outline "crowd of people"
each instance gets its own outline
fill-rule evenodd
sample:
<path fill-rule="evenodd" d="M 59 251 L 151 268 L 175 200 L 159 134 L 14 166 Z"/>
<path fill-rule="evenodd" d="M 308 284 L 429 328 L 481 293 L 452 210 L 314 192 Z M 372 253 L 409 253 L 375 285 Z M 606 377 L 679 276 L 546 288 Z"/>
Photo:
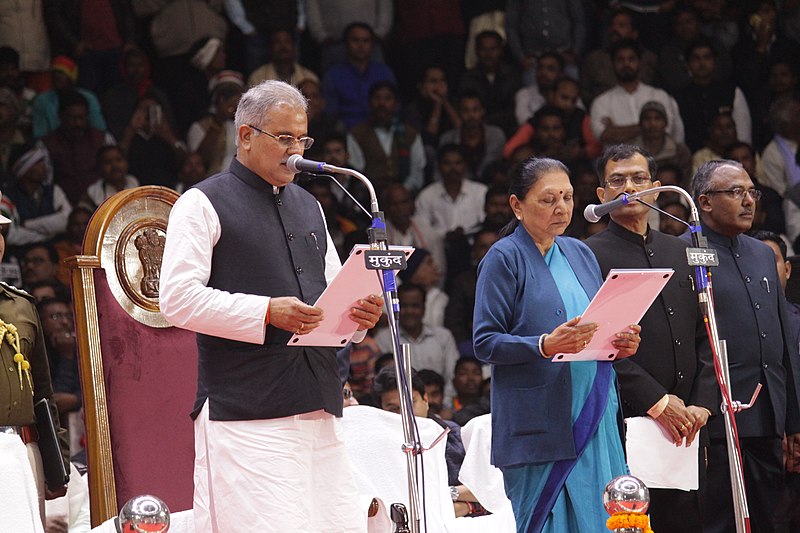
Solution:
<path fill-rule="evenodd" d="M 483 413 L 509 411 L 495 431 L 495 464 L 502 468 L 519 525 L 542 518 L 537 483 L 549 475 L 549 464 L 604 453 L 602 478 L 625 470 L 621 451 L 607 442 L 619 428 L 610 413 L 652 417 L 676 443 L 701 439 L 700 469 L 719 501 L 706 502 L 699 491 L 654 490 L 651 511 L 655 530 L 725 531 L 730 517 L 727 460 L 710 355 L 692 292 L 694 281 L 682 257 L 689 205 L 672 192 L 651 199 L 664 213 L 637 204 L 592 224 L 573 214 L 592 204 L 664 183 L 692 191 L 713 245 L 725 252 L 716 278 L 722 335 L 729 340 L 734 389 L 749 392 L 761 381 L 761 403 L 740 422 L 751 507 L 757 531 L 782 531 L 799 496 L 783 489 L 785 452 L 790 472 L 800 450 L 800 421 L 793 376 L 800 365 L 796 308 L 783 312 L 778 287 L 786 284 L 785 260 L 800 248 L 800 11 L 795 2 L 751 1 L 605 2 L 362 0 L 101 1 L 29 0 L 25 9 L 0 10 L 0 179 L 5 247 L 0 279 L 29 292 L 38 307 L 55 405 L 72 434 L 73 456 L 80 450 L 81 397 L 65 257 L 78 254 L 88 221 L 101 202 L 120 191 L 147 184 L 172 187 L 202 212 L 215 211 L 219 225 L 239 228 L 210 175 L 260 177 L 309 212 L 306 198 L 284 184 L 294 182 L 320 204 L 320 221 L 280 220 L 283 227 L 321 223 L 311 234 L 331 236 L 317 280 L 299 284 L 295 302 L 255 298 L 247 305 L 269 307 L 259 343 L 274 344 L 289 332 L 308 333 L 319 320 L 311 297 L 355 244 L 367 242 L 369 196 L 363 184 L 346 175 L 292 177 L 265 164 L 266 158 L 294 152 L 368 175 L 378 192 L 390 243 L 417 248 L 400 276 L 400 340 L 411 347 L 420 412 L 453 429 L 448 440 L 448 468 L 458 464 L 457 428 Z M 604 437 L 554 451 L 569 436 L 589 385 L 610 371 L 601 364 L 591 370 L 526 361 L 572 350 L 592 332 L 574 322 L 610 268 L 671 267 L 677 271 L 653 311 L 623 335 L 621 349 L 639 352 L 613 365 L 621 396 L 605 394 L 596 424 Z M 370 328 L 376 297 L 364 295 L 363 339 L 339 352 L 338 374 L 346 383 L 345 400 L 391 410 L 392 371 L 390 334 L 382 321 Z M 202 381 L 194 416 L 202 420 L 272 419 L 313 409 L 341 415 L 328 394 L 249 412 L 231 407 L 202 411 L 207 397 L 238 403 L 236 393 Z M 575 485 L 565 476 L 563 492 L 552 495 L 553 530 L 574 528 Z M 548 395 L 574 399 L 550 410 L 548 431 L 517 412 L 521 405 L 541 406 Z M 450 475 L 458 514 L 481 514 L 480 504 Z M 208 310 L 183 308 L 183 301 L 168 316 L 183 326 L 214 336 L 180 313 L 209 317 Z M 535 278 L 546 271 L 554 282 L 530 288 L 502 284 L 524 272 Z M 220 274 L 207 284 L 249 293 L 257 289 Z M 775 246 L 777 272 L 745 231 Z M 281 154 L 245 154 L 267 140 Z M 256 106 L 242 111 L 242 96 L 260 86 L 269 88 L 250 95 Z M 269 84 L 279 80 L 296 88 L 304 99 Z M 30 417 L 25 413 L 0 422 L 22 427 Z M 748 328 L 738 313 L 743 307 L 756 309 Z M 525 289 L 543 301 L 516 301 Z M 757 343 L 762 356 L 738 350 Z M 726 284 L 725 275 L 744 280 L 744 286 Z M 544 304 L 553 306 L 553 316 L 543 317 Z M 207 338 L 200 347 L 220 348 Z"/>

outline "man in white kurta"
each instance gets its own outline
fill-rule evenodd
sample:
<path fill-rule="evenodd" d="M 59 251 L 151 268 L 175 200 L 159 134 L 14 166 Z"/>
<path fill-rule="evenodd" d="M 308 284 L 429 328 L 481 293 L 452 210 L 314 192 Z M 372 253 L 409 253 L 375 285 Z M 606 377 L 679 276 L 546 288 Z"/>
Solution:
<path fill-rule="evenodd" d="M 195 530 L 218 532 L 241 531 L 275 532 L 324 530 L 363 533 L 366 529 L 366 510 L 360 508 L 354 477 L 341 438 L 342 385 L 333 348 L 286 346 L 293 333 L 302 335 L 314 330 L 324 317 L 321 309 L 312 305 L 341 266 L 317 201 L 293 183 L 294 173 L 284 164 L 291 154 L 300 154 L 314 142 L 307 137 L 306 100 L 294 87 L 279 81 L 266 81 L 244 94 L 236 112 L 237 154 L 227 171 L 209 178 L 183 194 L 171 211 L 161 273 L 160 309 L 172 324 L 198 332 L 198 394 L 192 415 L 195 420 Z M 371 295 L 354 302 L 350 317 L 361 327 L 354 340 L 358 342 L 381 315 L 382 297 Z"/>

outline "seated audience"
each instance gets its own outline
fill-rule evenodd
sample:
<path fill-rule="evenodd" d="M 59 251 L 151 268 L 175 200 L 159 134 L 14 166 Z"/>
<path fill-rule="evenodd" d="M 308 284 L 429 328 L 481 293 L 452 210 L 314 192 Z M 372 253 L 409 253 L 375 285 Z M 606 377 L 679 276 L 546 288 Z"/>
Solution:
<path fill-rule="evenodd" d="M 116 144 L 112 136 L 106 131 L 92 127 L 89 118 L 89 105 L 82 94 L 73 90 L 61 94 L 59 111 L 60 123 L 57 128 L 42 139 L 42 143 L 47 149 L 53 168 L 54 182 L 63 188 L 70 202 L 77 203 L 83 193 L 96 177 L 96 163 L 98 151 L 104 146 Z"/>
<path fill-rule="evenodd" d="M 677 142 L 667 133 L 668 125 L 668 116 L 665 108 L 661 103 L 654 101 L 649 101 L 642 106 L 639 117 L 639 127 L 640 133 L 631 140 L 630 144 L 638 146 L 651 154 L 659 167 L 666 164 L 675 164 L 681 169 L 682 174 L 688 176 L 691 171 L 691 153 L 685 144 Z"/>
<path fill-rule="evenodd" d="M 29 287 L 29 292 L 34 298 L 34 299 L 37 304 L 45 300 L 52 299 L 58 299 L 68 301 L 70 300 L 70 296 L 68 287 L 56 281 L 44 281 L 36 283 Z"/>
<path fill-rule="evenodd" d="M 687 67 L 686 48 L 689 44 L 702 36 L 702 28 L 700 15 L 693 5 L 678 5 L 671 14 L 673 22 L 672 38 L 663 44 L 659 52 L 658 63 L 659 85 L 671 94 L 675 94 L 682 89 L 689 85 L 692 79 Z M 730 55 L 724 45 L 718 41 L 712 41 L 716 58 L 715 79 L 720 80 L 730 80 L 732 65 Z"/>
<path fill-rule="evenodd" d="M 156 185 L 172 187 L 176 185 L 176 174 L 178 170 L 178 161 L 182 160 L 187 150 L 185 143 L 177 137 L 171 122 L 164 117 L 163 109 L 158 100 L 146 95 L 138 103 L 119 141 L 119 146 L 127 156 L 130 173 L 139 177 L 142 185 Z"/>
<path fill-rule="evenodd" d="M 319 203 L 323 211 L 328 231 L 341 261 L 344 262 L 348 257 L 350 249 L 346 247 L 346 237 L 358 229 L 358 226 L 351 220 L 340 213 L 338 201 L 332 192 L 332 184 L 328 177 L 317 177 L 302 185 L 306 190 L 314 196 Z"/>
<path fill-rule="evenodd" d="M 283 29 L 275 31 L 270 37 L 269 52 L 270 62 L 260 66 L 251 73 L 247 80 L 248 86 L 254 86 L 266 80 L 280 80 L 295 86 L 306 79 L 319 83 L 319 79 L 315 73 L 296 62 L 297 53 L 295 45 L 295 38 L 291 31 Z"/>
<path fill-rule="evenodd" d="M 770 141 L 769 132 L 763 127 L 768 121 L 768 111 L 772 102 L 768 80 L 770 65 L 780 58 L 788 58 L 798 64 L 798 45 L 796 40 L 791 40 L 782 31 L 783 21 L 779 19 L 775 0 L 754 0 L 744 5 L 741 29 L 736 43 L 731 51 L 734 67 L 734 81 L 742 90 L 749 103 L 752 116 L 753 134 L 753 146 L 760 150 Z"/>
<path fill-rule="evenodd" d="M 538 109 L 550 101 L 557 82 L 564 77 L 564 58 L 556 52 L 544 52 L 535 60 L 535 84 L 528 85 L 518 90 L 515 96 L 515 113 L 517 124 L 522 125 L 528 121 Z"/>
<path fill-rule="evenodd" d="M 684 129 L 677 104 L 673 98 L 664 91 L 642 82 L 642 49 L 638 42 L 628 39 L 621 39 L 614 44 L 611 50 L 611 56 L 614 74 L 617 82 L 615 86 L 600 94 L 593 101 L 590 114 L 595 137 L 605 144 L 627 142 L 640 133 L 639 117 L 642 106 L 648 101 L 657 101 L 664 106 L 668 119 L 667 133 L 677 142 L 684 142 Z"/>
<path fill-rule="evenodd" d="M 454 372 L 453 383 L 456 395 L 453 401 L 453 421 L 463 427 L 473 418 L 490 412 L 490 405 L 489 398 L 483 396 L 483 364 L 473 356 L 462 357 L 457 361 Z"/>
<path fill-rule="evenodd" d="M 521 86 L 521 77 L 517 68 L 512 67 L 503 61 L 504 39 L 499 33 L 490 30 L 479 33 L 475 38 L 475 47 L 477 58 L 477 65 L 473 68 L 467 70 L 462 74 L 459 86 L 459 95 L 466 92 L 477 93 L 486 110 L 486 123 L 500 127 L 506 135 L 510 135 L 516 127 L 517 123 L 514 113 L 514 96 Z"/>
<path fill-rule="evenodd" d="M 22 277 L 23 287 L 27 289 L 37 283 L 42 282 L 57 282 L 56 274 L 58 270 L 59 260 L 58 252 L 52 245 L 44 243 L 35 243 L 25 247 L 22 253 L 21 258 Z"/>
<path fill-rule="evenodd" d="M 372 396 L 372 385 L 375 374 L 380 370 L 376 368 L 377 360 L 383 353 L 372 335 L 369 332 L 361 343 L 350 343 L 340 351 L 342 358 L 346 356 L 349 363 L 348 383 L 359 404 L 364 405 L 373 405 Z"/>
<path fill-rule="evenodd" d="M 208 176 L 208 171 L 202 156 L 196 152 L 188 152 L 183 156 L 177 177 L 177 182 L 175 186 L 176 191 L 181 194 L 204 179 Z"/>
<path fill-rule="evenodd" d="M 784 207 L 785 200 L 781 194 L 773 188 L 765 183 L 763 166 L 760 159 L 748 143 L 737 142 L 728 146 L 723 153 L 723 158 L 739 162 L 747 173 L 754 185 L 761 193 L 761 198 L 756 201 L 756 206 L 751 230 L 764 230 L 773 232 L 783 235 L 787 234 L 787 222 Z M 791 242 L 787 235 L 786 242 Z"/>
<path fill-rule="evenodd" d="M 784 97 L 771 104 L 769 115 L 771 128 L 775 133 L 772 139 L 763 151 L 763 164 L 764 174 L 757 177 L 761 183 L 774 189 L 784 199 L 783 206 L 787 225 L 786 229 L 788 236 L 792 242 L 800 236 L 800 164 L 796 155 L 800 146 L 800 97 Z"/>
<path fill-rule="evenodd" d="M 50 370 L 54 393 L 54 397 L 61 420 L 67 420 L 67 414 L 80 409 L 81 405 L 81 391 L 75 335 L 75 328 L 72 309 L 69 301 L 55 298 L 41 300 L 37 305 L 50 364 Z"/>
<path fill-rule="evenodd" d="M 546 105 L 538 110 L 531 119 L 532 131 L 533 135 L 530 141 L 530 146 L 533 150 L 533 154 L 538 157 L 546 157 L 560 160 L 570 168 L 581 162 L 579 155 L 581 151 L 578 139 L 567 140 L 567 136 L 565 112 L 556 107 Z"/>
<path fill-rule="evenodd" d="M 444 392 L 444 380 L 441 375 L 433 370 L 427 369 L 420 369 L 416 374 L 423 383 L 425 387 L 425 395 L 427 395 L 429 410 L 429 414 L 435 415 L 447 420 L 452 419 L 452 410 L 443 406 Z"/>
<path fill-rule="evenodd" d="M 244 83 L 239 72 L 224 70 L 215 75 L 209 82 L 209 87 L 211 106 L 207 115 L 192 124 L 187 134 L 187 145 L 190 151 L 196 151 L 202 156 L 210 174 L 215 174 L 227 169 L 236 151 L 236 132 L 234 124 L 234 117 L 238 103 L 244 91 Z"/>
<path fill-rule="evenodd" d="M 410 282 L 404 282 L 398 289 L 397 293 L 400 303 L 399 321 L 400 325 L 399 338 L 401 343 L 409 343 L 412 360 L 417 367 L 431 369 L 442 375 L 445 381 L 445 397 L 443 405 L 451 407 L 455 391 L 452 382 L 455 364 L 459 357 L 453 336 L 446 328 L 439 326 L 429 326 L 422 321 L 425 311 L 425 288 Z M 376 332 L 375 339 L 383 352 L 392 352 L 392 343 L 390 331 L 385 327 Z"/>
<path fill-rule="evenodd" d="M 346 174 L 338 173 L 332 173 L 333 177 L 340 186 L 333 184 L 331 191 L 337 202 L 338 214 L 345 217 L 356 224 L 360 229 L 364 229 L 370 224 L 371 216 L 362 209 L 370 210 L 370 201 L 369 192 L 363 182 L 356 178 Z M 349 154 L 347 150 L 347 140 L 344 134 L 334 134 L 322 141 L 322 160 L 332 165 L 343 168 L 350 168 Z"/>
<path fill-rule="evenodd" d="M 717 68 L 717 59 L 716 50 L 709 38 L 699 38 L 688 45 L 685 54 L 691 81 L 688 85 L 676 93 L 676 97 L 686 132 L 686 145 L 694 152 L 703 147 L 704 135 L 713 116 L 723 111 L 730 113 L 737 127 L 737 138 L 748 143 L 752 143 L 752 132 L 750 110 L 742 90 L 729 80 L 719 80 L 716 74 Z"/>
<path fill-rule="evenodd" d="M 689 215 L 689 208 L 678 200 L 672 200 L 666 203 L 659 202 L 659 207 L 668 214 L 660 213 L 659 231 L 668 235 L 679 236 L 686 232 L 688 226 L 671 217 L 674 217 L 688 223 Z M 667 214 L 672 215 L 670 218 Z"/>
<path fill-rule="evenodd" d="M 484 205 L 484 220 L 479 231 L 472 235 L 468 235 L 472 238 L 482 231 L 489 231 L 497 233 L 512 219 L 513 215 L 509 202 L 509 195 L 507 187 L 503 187 L 498 185 L 492 185 L 487 190 Z"/>
<path fill-rule="evenodd" d="M 440 268 L 429 251 L 423 248 L 417 248 L 407 262 L 407 268 L 399 272 L 398 277 L 402 283 L 408 282 L 423 288 L 426 294 L 425 303 L 425 313 L 422 321 L 429 326 L 444 326 L 444 315 L 448 300 L 448 295 L 439 288 L 442 282 L 442 276 Z"/>
<path fill-rule="evenodd" d="M 63 190 L 52 182 L 48 167 L 47 152 L 43 147 L 27 148 L 12 164 L 11 170 L 16 183 L 6 189 L 6 196 L 15 206 L 13 224 L 9 230 L 7 241 L 9 246 L 17 246 L 37 242 L 49 241 L 65 230 L 71 206 Z"/>
<path fill-rule="evenodd" d="M 386 64 L 372 60 L 372 54 L 376 35 L 370 26 L 361 22 L 353 22 L 346 27 L 343 34 L 346 50 L 346 59 L 331 66 L 323 76 L 323 90 L 328 112 L 335 117 L 342 120 L 349 129 L 368 118 L 370 111 L 371 89 L 377 82 L 388 82 L 396 87 L 396 80 L 393 72 Z"/>
<path fill-rule="evenodd" d="M 447 264 L 445 259 L 444 236 L 436 230 L 422 217 L 414 213 L 415 205 L 411 194 L 402 184 L 391 184 L 385 189 L 380 197 L 380 205 L 384 210 L 386 218 L 387 241 L 392 245 L 409 246 L 427 249 L 433 257 L 436 264 L 446 271 Z"/>
<path fill-rule="evenodd" d="M 440 138 L 444 133 L 460 126 L 461 119 L 457 110 L 451 101 L 447 79 L 444 70 L 438 66 L 428 66 L 423 70 L 422 77 L 417 86 L 417 93 L 412 101 L 405 108 L 403 114 L 404 119 L 420 132 L 426 152 L 426 158 L 429 162 L 435 160 L 435 151 L 440 142 Z"/>
<path fill-rule="evenodd" d="M 468 172 L 463 150 L 459 145 L 447 144 L 439 148 L 437 160 L 441 180 L 433 183 L 420 191 L 415 203 L 417 216 L 423 219 L 436 231 L 445 236 L 448 243 L 460 235 L 474 231 L 483 221 L 483 208 L 487 186 L 468 178 Z"/>
<path fill-rule="evenodd" d="M 485 512 L 469 489 L 462 485 L 458 479 L 458 475 L 465 456 L 465 450 L 461 438 L 459 425 L 449 420 L 445 420 L 429 411 L 428 399 L 425 386 L 416 371 L 412 369 L 411 379 L 413 415 L 418 417 L 425 418 L 430 418 L 435 421 L 444 429 L 449 429 L 446 444 L 445 457 L 451 494 L 457 517 L 481 513 Z M 376 375 L 373 387 L 373 393 L 377 406 L 384 410 L 400 414 L 401 410 L 397 376 L 394 367 L 390 366 Z"/>
<path fill-rule="evenodd" d="M 602 145 L 597 141 L 591 128 L 591 121 L 589 115 L 579 104 L 579 87 L 577 82 L 569 78 L 562 78 L 555 82 L 545 104 L 538 109 L 548 105 L 562 110 L 564 114 L 566 138 L 565 153 L 568 159 L 574 160 L 587 158 L 592 159 L 599 155 Z M 535 130 L 532 115 L 516 132 L 508 141 L 503 148 L 503 157 L 509 157 L 518 146 L 530 143 L 533 138 Z"/>
<path fill-rule="evenodd" d="M 320 83 L 309 78 L 300 82 L 298 88 L 308 101 L 307 117 L 308 121 L 308 136 L 318 140 L 323 141 L 335 135 L 343 135 L 347 132 L 344 123 L 326 111 L 326 103 Z M 304 157 L 314 160 L 322 160 L 322 142 L 315 142 L 310 148 L 305 151 Z"/>
<path fill-rule="evenodd" d="M 485 123 L 486 112 L 480 96 L 475 92 L 463 92 L 458 99 L 458 112 L 461 125 L 446 132 L 441 136 L 439 146 L 455 144 L 460 146 L 473 179 L 478 179 L 489 164 L 502 158 L 502 151 L 506 138 L 501 127 Z M 440 175 L 436 174 L 436 179 L 440 179 Z"/>
<path fill-rule="evenodd" d="M 79 255 L 83 254 L 82 245 L 88 223 L 92 215 L 92 211 L 83 207 L 77 206 L 71 211 L 67 220 L 66 232 L 52 244 L 58 253 L 59 261 L 56 277 L 64 286 L 69 286 L 71 281 L 71 272 L 64 262 L 65 259 L 74 255 Z"/>
<path fill-rule="evenodd" d="M 97 130 L 106 130 L 106 123 L 101 111 L 99 100 L 95 94 L 85 89 L 76 87 L 78 76 L 78 67 L 74 60 L 66 56 L 57 56 L 52 59 L 51 66 L 52 89 L 42 92 L 35 97 L 32 104 L 32 137 L 36 139 L 44 137 L 58 128 L 62 119 L 61 115 L 64 104 L 63 99 L 66 94 L 76 91 L 82 95 L 86 102 L 87 110 L 87 120 L 90 127 Z"/>
<path fill-rule="evenodd" d="M 616 10 L 611 13 L 610 21 L 606 31 L 605 46 L 588 52 L 583 61 L 581 69 L 581 97 L 587 106 L 593 104 L 593 100 L 601 94 L 613 88 L 617 82 L 613 65 L 613 51 L 617 43 L 623 40 L 631 40 L 638 43 L 639 31 L 636 25 L 636 17 L 628 10 Z M 654 84 L 658 62 L 657 54 L 641 46 L 639 76 L 642 82 L 648 84 Z"/>
<path fill-rule="evenodd" d="M 138 180 L 128 173 L 128 162 L 122 150 L 117 146 L 105 146 L 98 151 L 97 158 L 98 180 L 91 184 L 83 195 L 78 205 L 92 211 L 96 210 L 104 201 L 122 190 L 135 188 L 140 185 Z"/>
<path fill-rule="evenodd" d="M 476 299 L 477 267 L 480 261 L 498 238 L 498 232 L 484 229 L 475 235 L 471 251 L 471 259 L 469 268 L 459 273 L 449 285 L 449 297 L 444 316 L 444 324 L 452 333 L 456 341 L 459 352 L 462 356 L 470 356 L 474 355 L 472 339 L 473 323 L 473 313 Z"/>
<path fill-rule="evenodd" d="M 133 47 L 123 53 L 121 67 L 122 81 L 112 87 L 102 95 L 102 111 L 108 125 L 108 130 L 121 144 L 127 128 L 141 100 L 147 98 L 154 100 L 161 108 L 162 117 L 169 125 L 172 130 L 177 129 L 173 110 L 167 94 L 161 89 L 155 85 L 151 77 L 151 66 L 149 58 L 143 50 Z"/>
<path fill-rule="evenodd" d="M 725 111 L 719 113 L 712 118 L 707 130 L 704 147 L 696 151 L 692 155 L 692 177 L 696 172 L 700 166 L 709 161 L 714 160 L 721 159 L 725 148 L 737 141 L 737 126 L 729 112 Z"/>
<path fill-rule="evenodd" d="M 19 101 L 14 93 L 9 89 L 0 87 L 0 181 L 0 185 L 5 186 L 10 181 L 10 156 L 16 151 L 20 150 L 27 144 L 27 140 L 22 130 L 18 127 L 22 109 Z"/>
<path fill-rule="evenodd" d="M 393 82 L 379 81 L 370 87 L 368 100 L 369 112 L 366 120 L 352 127 L 347 137 L 347 147 L 350 157 L 350 163 L 370 178 L 378 192 L 391 183 L 402 183 L 410 190 L 415 191 L 420 189 L 424 182 L 425 154 L 421 136 L 414 128 L 398 119 L 397 115 L 399 104 L 397 89 Z"/>
<path fill-rule="evenodd" d="M 34 89 L 26 85 L 26 77 L 21 74 L 20 69 L 20 55 L 17 50 L 9 46 L 0 46 L 0 87 L 8 89 L 14 94 L 18 102 L 18 107 L 20 110 L 17 124 L 26 135 L 31 135 L 32 117 L 32 103 L 37 94 Z M 50 61 L 48 56 L 45 61 Z"/>

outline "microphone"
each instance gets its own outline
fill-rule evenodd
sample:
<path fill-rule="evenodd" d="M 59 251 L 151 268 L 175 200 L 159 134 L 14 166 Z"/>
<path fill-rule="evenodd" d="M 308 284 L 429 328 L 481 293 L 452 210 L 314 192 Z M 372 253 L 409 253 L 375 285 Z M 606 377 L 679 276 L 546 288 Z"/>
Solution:
<path fill-rule="evenodd" d="M 584 211 L 584 218 L 591 223 L 597 223 L 603 216 L 620 207 L 629 204 L 634 197 L 624 193 L 617 198 L 609 202 L 601 204 L 588 204 Z"/>
<path fill-rule="evenodd" d="M 286 166 L 292 171 L 296 173 L 303 172 L 321 172 L 325 171 L 330 172 L 335 172 L 339 171 L 339 167 L 322 162 L 306 159 L 298 154 L 293 154 L 287 159 Z"/>

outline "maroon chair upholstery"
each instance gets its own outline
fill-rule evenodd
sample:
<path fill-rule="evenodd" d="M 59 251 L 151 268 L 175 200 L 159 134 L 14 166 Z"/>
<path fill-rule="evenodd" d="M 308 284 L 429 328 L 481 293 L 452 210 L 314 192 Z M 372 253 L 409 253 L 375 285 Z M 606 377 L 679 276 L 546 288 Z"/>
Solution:
<path fill-rule="evenodd" d="M 87 453 L 92 525 L 96 526 L 116 514 L 130 498 L 142 494 L 152 494 L 164 500 L 172 512 L 191 509 L 193 485 L 193 426 L 189 416 L 195 396 L 197 372 L 197 353 L 194 333 L 169 326 L 158 311 L 158 272 L 169 211 L 178 194 L 163 187 L 141 187 L 119 193 L 105 202 L 91 218 L 83 246 L 84 255 L 67 259 L 71 268 L 87 439 Z"/>

